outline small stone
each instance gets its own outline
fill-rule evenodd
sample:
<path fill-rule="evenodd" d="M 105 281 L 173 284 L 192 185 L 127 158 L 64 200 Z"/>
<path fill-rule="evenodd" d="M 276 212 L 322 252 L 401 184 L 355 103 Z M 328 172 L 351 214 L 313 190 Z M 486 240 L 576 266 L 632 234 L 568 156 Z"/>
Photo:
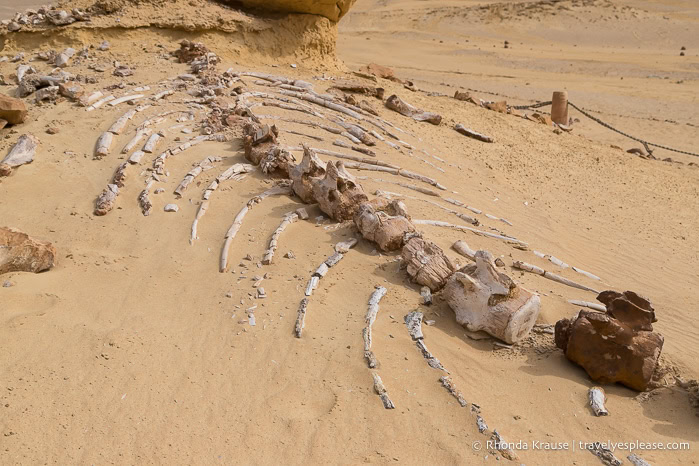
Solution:
<path fill-rule="evenodd" d="M 46 129 L 46 133 L 52 135 L 59 133 L 59 129 L 56 127 L 50 127 Z"/>
<path fill-rule="evenodd" d="M 35 97 L 37 103 L 45 101 L 55 102 L 58 96 L 59 86 L 50 86 L 45 88 L 39 89 L 36 93 Z"/>
<path fill-rule="evenodd" d="M 0 93 L 0 118 L 1 118 L 7 121 L 11 124 L 18 124 L 23 123 L 27 115 L 27 110 L 26 106 L 22 100 L 10 97 Z"/>
<path fill-rule="evenodd" d="M 11 32 L 16 32 L 22 29 L 22 25 L 14 21 L 12 21 L 7 27 L 8 31 Z"/>
<path fill-rule="evenodd" d="M 295 211 L 301 220 L 306 220 L 310 217 L 309 216 L 306 209 L 304 208 L 300 208 Z"/>
<path fill-rule="evenodd" d="M 106 51 L 110 49 L 110 44 L 108 41 L 104 41 L 96 48 L 101 51 Z"/>
<path fill-rule="evenodd" d="M 225 296 L 228 298 L 232 298 L 233 297 L 233 293 L 231 292 L 227 292 Z"/>
<path fill-rule="evenodd" d="M 293 67 L 294 69 L 297 68 L 297 64 L 293 63 L 290 65 L 292 69 Z"/>
<path fill-rule="evenodd" d="M 8 280 L 2 283 L 4 284 L 2 285 L 4 288 L 8 288 L 14 286 L 14 283 Z"/>
<path fill-rule="evenodd" d="M 161 187 L 162 188 L 157 188 L 154 192 L 154 194 L 160 194 L 166 191 L 165 190 L 165 189 Z"/>
<path fill-rule="evenodd" d="M 295 259 L 295 256 L 293 252 L 291 250 L 284 255 L 285 258 L 291 259 Z"/>
<path fill-rule="evenodd" d="M 176 204 L 167 204 L 164 208 L 165 212 L 178 212 L 179 208 L 180 207 Z"/>
<path fill-rule="evenodd" d="M 133 72 L 129 67 L 125 66 L 121 66 L 116 69 L 113 73 L 115 76 L 120 77 L 125 77 L 133 75 Z"/>
<path fill-rule="evenodd" d="M 258 289 L 257 287 L 257 297 L 261 299 L 266 298 L 267 296 L 265 291 L 263 287 L 259 287 Z"/>
<path fill-rule="evenodd" d="M 192 74 L 181 74 L 183 75 L 179 75 L 178 78 L 183 81 L 194 81 L 196 80 L 196 76 Z"/>

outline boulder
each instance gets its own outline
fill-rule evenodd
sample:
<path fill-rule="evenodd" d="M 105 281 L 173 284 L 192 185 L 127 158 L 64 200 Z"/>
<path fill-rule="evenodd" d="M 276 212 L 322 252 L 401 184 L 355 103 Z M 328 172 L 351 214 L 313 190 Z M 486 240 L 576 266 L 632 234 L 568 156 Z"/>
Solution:
<path fill-rule="evenodd" d="M 18 230 L 12 228 L 0 227 L 0 275 L 5 273 L 14 272 L 27 272 L 38 273 L 49 269 L 54 266 L 56 251 L 53 245 L 48 242 L 37 240 Z"/>
<path fill-rule="evenodd" d="M 25 121 L 27 114 L 27 110 L 26 106 L 22 100 L 14 98 L 1 94 L 0 95 L 0 119 L 6 120 L 10 124 L 19 124 Z"/>
<path fill-rule="evenodd" d="M 635 390 L 644 391 L 648 389 L 657 365 L 664 341 L 663 337 L 652 330 L 652 322 L 655 322 L 655 313 L 649 301 L 632 292 L 619 293 L 605 290 L 597 298 L 606 305 L 606 312 L 582 310 L 573 319 L 563 319 L 557 322 L 555 328 L 555 337 L 556 345 L 563 350 L 567 358 L 583 367 L 593 380 L 602 383 L 620 383 Z"/>
<path fill-rule="evenodd" d="M 408 274 L 416 283 L 429 287 L 433 293 L 444 287 L 448 278 L 457 269 L 439 246 L 418 236 L 414 236 L 407 241 L 402 249 L 401 256 L 403 261 L 403 265 L 406 269 Z"/>
<path fill-rule="evenodd" d="M 379 197 L 361 204 L 354 218 L 354 222 L 365 239 L 377 243 L 380 249 L 384 251 L 391 251 L 398 250 L 403 247 L 406 234 L 415 232 L 415 228 L 411 222 L 405 206 L 403 202 Z"/>
<path fill-rule="evenodd" d="M 321 179 L 317 178 L 311 179 L 314 200 L 318 203 L 321 210 L 334 220 L 339 221 L 352 220 L 358 210 L 360 205 L 368 199 L 362 188 L 356 181 L 355 177 L 345 170 L 344 164 L 340 161 L 335 162 L 329 161 L 326 166 L 326 170 L 325 177 Z"/>
<path fill-rule="evenodd" d="M 471 264 L 456 272 L 449 278 L 443 292 L 444 297 L 455 314 L 457 322 L 471 331 L 484 331 L 508 344 L 516 343 L 528 335 L 535 323 L 540 311 L 540 300 L 539 296 L 519 286 L 506 274 L 498 272 L 491 253 L 481 250 L 474 253 L 475 264 Z"/>
<path fill-rule="evenodd" d="M 290 13 L 294 13 L 311 14 L 323 16 L 335 22 L 339 21 L 350 9 L 356 0 L 234 0 L 225 0 L 224 3 L 229 3 L 235 5 L 242 5 L 249 8 L 254 8 L 269 11 L 274 11 Z"/>

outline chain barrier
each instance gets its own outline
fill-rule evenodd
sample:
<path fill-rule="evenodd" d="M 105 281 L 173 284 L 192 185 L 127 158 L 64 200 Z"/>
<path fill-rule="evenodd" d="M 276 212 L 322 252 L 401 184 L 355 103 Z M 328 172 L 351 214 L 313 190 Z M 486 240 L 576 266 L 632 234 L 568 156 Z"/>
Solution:
<path fill-rule="evenodd" d="M 608 129 L 637 142 L 642 143 L 649 154 L 652 153 L 650 146 L 669 151 L 692 156 L 699 157 L 699 154 L 672 148 L 663 145 L 657 144 L 635 137 L 616 128 L 594 116 L 571 102 L 567 102 L 569 106 L 575 109 L 588 118 L 605 127 Z M 553 101 L 548 101 L 530 105 L 515 106 L 512 108 L 519 110 L 533 109 L 551 105 Z"/>

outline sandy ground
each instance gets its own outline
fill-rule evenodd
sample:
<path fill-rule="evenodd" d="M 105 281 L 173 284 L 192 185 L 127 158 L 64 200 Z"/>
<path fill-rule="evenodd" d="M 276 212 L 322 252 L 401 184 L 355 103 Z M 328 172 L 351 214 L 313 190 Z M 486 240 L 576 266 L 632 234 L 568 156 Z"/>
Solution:
<path fill-rule="evenodd" d="M 468 401 L 478 403 L 488 424 L 510 441 L 572 442 L 577 446 L 563 451 L 521 450 L 519 464 L 600 464 L 576 442 L 602 441 L 689 442 L 691 451 L 637 451 L 652 464 L 697 464 L 699 429 L 685 392 L 673 386 L 655 391 L 646 402 L 621 386 L 607 386 L 609 417 L 594 418 L 586 405 L 586 390 L 594 385 L 581 369 L 567 362 L 549 335 L 537 334 L 509 350 L 469 338 L 440 299 L 430 308 L 420 305 L 418 287 L 409 282 L 393 254 L 382 255 L 363 241 L 329 272 L 311 299 L 303 339 L 291 336 L 297 307 L 310 274 L 332 251 L 332 244 L 356 234 L 350 225 L 315 221 L 321 211 L 311 206 L 309 221 L 294 223 L 284 234 L 273 265 L 256 266 L 283 214 L 299 207 L 298 200 L 285 197 L 268 198 L 249 213 L 231 249 L 229 273 L 218 273 L 218 257 L 225 233 L 244 202 L 269 187 L 262 173 L 226 183 L 214 194 L 194 245 L 188 245 L 191 224 L 205 187 L 228 165 L 245 161 L 238 140 L 226 143 L 205 142 L 169 160 L 151 216 L 144 218 L 136 202 L 153 155 L 131 168 L 116 209 L 103 218 L 92 215 L 94 200 L 125 156 L 117 154 L 143 119 L 169 109 L 182 109 L 188 94 L 181 92 L 135 119 L 103 160 L 93 160 L 95 139 L 128 109 L 126 105 L 89 112 L 66 101 L 32 107 L 25 125 L 1 130 L 0 153 L 5 154 L 18 135 L 30 131 L 43 141 L 35 161 L 0 181 L 0 222 L 53 242 L 59 250 L 59 264 L 50 273 L 3 275 L 15 285 L 0 291 L 0 464 L 125 464 L 164 463 L 355 464 L 359 463 L 450 464 L 501 463 L 506 460 L 472 445 L 483 441 L 470 414 L 438 384 L 442 372 L 429 368 L 407 333 L 402 316 L 418 307 L 435 325 L 424 328 L 428 347 L 448 369 Z M 572 133 L 556 135 L 549 127 L 442 97 L 429 97 L 384 80 L 381 85 L 416 105 L 443 114 L 446 120 L 439 128 L 407 119 L 370 100 L 385 119 L 406 130 L 414 151 L 377 146 L 378 158 L 435 178 L 448 187 L 450 196 L 511 222 L 513 226 L 481 216 L 482 228 L 499 230 L 602 277 L 602 284 L 568 270 L 556 272 L 590 286 L 642 292 L 654 302 L 659 320 L 655 328 L 665 336 L 663 367 L 689 378 L 698 377 L 699 335 L 692 312 L 699 297 L 699 167 L 644 160 L 609 145 L 631 146 L 581 120 Z M 696 148 L 696 105 L 699 43 L 690 33 L 699 12 L 688 2 L 633 2 L 631 17 L 600 24 L 545 14 L 507 16 L 498 22 L 465 20 L 448 8 L 476 2 L 360 2 L 341 25 L 340 55 L 351 68 L 373 61 L 394 66 L 400 76 L 413 78 L 421 88 L 451 92 L 456 88 L 475 88 L 519 98 L 515 102 L 546 98 L 553 89 L 567 88 L 574 99 L 628 130 L 688 149 Z M 121 61 L 137 70 L 116 97 L 148 83 L 154 95 L 164 81 L 188 70 L 165 55 L 185 33 L 97 31 L 76 36 L 88 46 L 109 37 L 113 48 L 66 70 L 98 77 L 90 92 L 120 82 L 117 77 L 88 70 L 88 64 Z M 329 84 L 318 65 L 290 68 L 291 58 L 240 59 L 222 34 L 196 35 L 224 58 L 221 69 L 256 70 L 306 79 L 322 92 Z M 553 323 L 578 311 L 567 299 L 594 300 L 594 295 L 507 268 L 507 273 L 543 297 L 539 323 Z M 389 288 L 374 326 L 374 345 L 382 377 L 398 409 L 385 411 L 374 392 L 363 356 L 362 333 L 367 300 L 376 284 Z M 446 251 L 457 238 L 510 260 L 520 259 L 554 270 L 554 265 L 494 239 L 425 226 L 424 233 Z M 625 37 L 623 30 L 662 31 L 667 20 L 675 23 L 662 45 L 647 41 L 634 53 L 609 48 L 601 31 Z M 332 148 L 333 135 L 301 125 L 279 123 L 284 144 Z M 177 199 L 172 192 L 192 164 L 214 154 L 224 158 Z M 461 223 L 454 215 L 406 198 L 412 217 Z M 375 180 L 396 178 L 359 171 L 367 194 L 379 188 L 416 196 L 414 191 Z M 458 135 L 450 127 L 458 121 L 496 138 L 490 146 Z M 606 2 L 579 2 L 590 17 L 610 16 Z M 160 149 L 176 146 L 189 136 L 170 128 Z M 254 276 L 265 274 L 266 299 L 252 298 Z M 27 38 L 1 54 L 52 45 Z M 256 107 L 255 113 L 316 119 L 270 107 Z M 569 72 L 559 53 L 575 54 L 576 72 Z M 619 68 L 636 70 L 623 80 L 609 75 Z M 322 138 L 322 142 L 288 133 L 287 128 Z M 544 26 L 561 18 L 558 37 Z M 0 62 L 0 73 L 9 76 L 16 66 Z M 179 213 L 162 212 L 169 202 L 179 203 Z M 175 114 L 160 125 L 164 130 L 176 125 Z M 255 305 L 255 327 L 244 310 Z M 34 62 L 42 73 L 51 70 L 44 62 Z M 63 37 L 52 44 L 57 49 L 68 45 Z M 690 50 L 680 63 L 679 45 Z M 647 78 L 661 71 L 672 79 Z M 502 50 L 505 35 L 515 47 Z M 270 91 L 245 79 L 251 89 Z M 61 129 L 57 135 L 44 133 L 51 126 Z M 554 39 L 566 52 L 553 51 Z"/>

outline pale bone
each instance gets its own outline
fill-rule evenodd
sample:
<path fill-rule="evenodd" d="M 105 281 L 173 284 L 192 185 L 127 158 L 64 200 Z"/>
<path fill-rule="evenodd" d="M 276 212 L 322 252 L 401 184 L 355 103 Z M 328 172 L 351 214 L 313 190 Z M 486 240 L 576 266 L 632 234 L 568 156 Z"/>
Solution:
<path fill-rule="evenodd" d="M 482 210 L 469 206 L 457 200 L 449 198 L 445 198 L 445 201 L 458 206 L 463 207 L 477 214 L 483 214 Z"/>
<path fill-rule="evenodd" d="M 533 253 L 537 256 L 548 260 L 554 264 L 564 269 L 569 267 L 569 265 L 561 260 L 557 258 L 554 256 L 547 254 L 534 250 Z"/>
<path fill-rule="evenodd" d="M 465 214 L 460 213 L 429 199 L 425 199 L 412 196 L 404 194 L 395 193 L 388 191 L 377 190 L 375 194 L 378 196 L 391 197 L 401 197 L 420 201 L 428 203 L 448 212 L 469 223 L 475 225 L 479 225 L 479 221 L 472 217 Z"/>
<path fill-rule="evenodd" d="M 490 143 L 494 142 L 492 138 L 467 128 L 460 124 L 458 124 L 453 128 L 458 132 L 469 137 L 483 142 Z"/>
<path fill-rule="evenodd" d="M 513 261 L 513 267 L 522 270 L 537 274 L 556 282 L 572 287 L 599 294 L 599 291 L 552 273 L 541 268 L 521 261 Z"/>
<path fill-rule="evenodd" d="M 250 199 L 234 219 L 233 223 L 226 233 L 220 259 L 220 272 L 224 272 L 227 270 L 228 254 L 230 246 L 237 233 L 242 225 L 243 220 L 245 216 L 252 207 L 266 198 L 275 195 L 291 195 L 291 188 L 288 186 L 278 186 L 264 192 L 261 194 Z"/>
<path fill-rule="evenodd" d="M 161 99 L 165 97 L 173 94 L 175 92 L 172 90 L 166 90 L 152 96 L 151 99 L 151 100 L 156 101 Z"/>
<path fill-rule="evenodd" d="M 39 141 L 36 137 L 30 134 L 20 135 L 16 144 L 12 148 L 6 157 L 0 163 L 5 164 L 13 168 L 24 164 L 31 163 L 33 160 Z"/>
<path fill-rule="evenodd" d="M 344 254 L 339 252 L 336 252 L 330 256 L 325 260 L 325 264 L 330 268 L 337 264 L 344 256 Z"/>
<path fill-rule="evenodd" d="M 319 154 L 326 155 L 358 162 L 371 165 L 375 165 L 394 169 L 399 171 L 399 167 L 382 161 L 355 156 L 350 154 L 346 154 L 330 150 L 315 148 L 311 148 L 312 151 Z M 298 151 L 303 151 L 303 147 L 287 147 L 286 149 L 291 152 Z M 349 165 L 346 162 L 345 166 Z"/>
<path fill-rule="evenodd" d="M 471 249 L 466 242 L 462 241 L 463 240 L 458 240 L 452 245 L 452 249 L 461 255 L 475 262 L 475 257 L 476 251 Z"/>
<path fill-rule="evenodd" d="M 317 287 L 319 282 L 319 277 L 315 275 L 313 275 L 309 280 L 305 290 L 305 296 L 311 296 L 313 292 Z"/>
<path fill-rule="evenodd" d="M 454 310 L 457 322 L 471 331 L 483 331 L 509 344 L 519 341 L 529 333 L 535 323 L 540 311 L 540 297 L 515 284 L 508 276 L 497 271 L 494 262 L 492 254 L 486 251 L 478 251 L 475 255 L 475 265 L 470 265 L 453 274 L 449 279 L 444 289 L 443 295 L 450 307 Z"/>
<path fill-rule="evenodd" d="M 134 137 L 126 144 L 122 150 L 122 154 L 125 154 L 129 152 L 139 143 L 142 138 L 151 134 L 152 130 L 148 129 L 138 130 Z"/>
<path fill-rule="evenodd" d="M 299 308 L 297 312 L 297 318 L 295 324 L 295 328 L 294 333 L 296 338 L 301 338 L 303 330 L 305 326 L 305 318 L 309 301 L 308 298 L 303 298 L 300 303 Z"/>
<path fill-rule="evenodd" d="M 142 149 L 144 152 L 148 153 L 152 153 L 160 140 L 163 137 L 161 133 L 153 133 L 148 139 L 144 145 Z"/>
<path fill-rule="evenodd" d="M 110 132 L 117 135 L 121 134 L 121 133 L 128 123 L 129 120 L 136 114 L 136 110 L 130 110 L 115 121 L 112 125 L 108 130 Z"/>
<path fill-rule="evenodd" d="M 369 149 L 350 144 L 347 143 L 341 140 L 334 140 L 333 145 L 344 148 L 352 150 L 374 157 L 376 157 L 376 153 Z"/>
<path fill-rule="evenodd" d="M 123 188 L 124 186 L 124 181 L 126 178 L 126 169 L 129 165 L 127 161 L 125 161 L 118 166 L 114 173 L 112 183 L 117 185 L 118 187 Z"/>
<path fill-rule="evenodd" d="M 634 466 L 651 466 L 651 464 L 646 461 L 645 460 L 634 453 L 631 454 L 627 456 L 627 458 Z"/>
<path fill-rule="evenodd" d="M 378 285 L 372 294 L 369 300 L 367 313 L 365 318 L 366 326 L 363 332 L 363 334 L 365 345 L 365 357 L 370 368 L 376 367 L 377 363 L 375 356 L 371 350 L 372 340 L 372 326 L 377 316 L 379 309 L 379 303 L 388 290 L 384 287 Z"/>
<path fill-rule="evenodd" d="M 137 100 L 142 98 L 145 96 L 142 94 L 134 94 L 136 95 L 132 95 L 126 96 L 112 100 L 109 103 L 110 106 L 115 106 L 120 104 L 126 102 Z"/>
<path fill-rule="evenodd" d="M 471 227 L 451 224 L 447 222 L 428 220 L 415 220 L 414 218 L 413 223 L 417 225 L 426 225 L 443 227 L 463 231 L 467 231 L 475 233 L 475 234 L 501 240 L 523 246 L 528 247 L 527 243 L 512 237 L 505 236 L 484 231 L 476 229 Z"/>
<path fill-rule="evenodd" d="M 101 157 L 108 155 L 113 141 L 113 133 L 107 131 L 102 134 L 99 138 L 96 144 L 96 148 L 95 152 L 96 156 Z"/>
<path fill-rule="evenodd" d="M 420 339 L 415 342 L 417 347 L 421 352 L 424 358 L 426 359 L 429 366 L 437 370 L 441 370 L 448 373 L 448 372 L 437 358 L 433 356 L 431 352 L 427 348 L 425 342 L 424 344 L 424 339 Z"/>
<path fill-rule="evenodd" d="M 86 111 L 92 111 L 99 108 L 106 103 L 116 98 L 112 95 L 109 95 L 95 102 L 88 107 Z"/>
<path fill-rule="evenodd" d="M 358 240 L 354 238 L 341 242 L 337 243 L 335 246 L 335 251 L 339 253 L 345 254 L 346 253 L 358 243 Z"/>
<path fill-rule="evenodd" d="M 213 192 L 215 191 L 222 182 L 229 180 L 241 175 L 249 173 L 256 170 L 256 167 L 250 164 L 244 164 L 238 163 L 233 165 L 220 174 L 205 190 L 202 196 L 204 200 L 208 200 Z"/>
<path fill-rule="evenodd" d="M 278 241 L 281 234 L 287 227 L 289 225 L 297 221 L 299 217 L 296 213 L 290 212 L 285 215 L 282 221 L 277 229 L 273 233 L 270 241 L 269 246 L 262 260 L 262 264 L 267 265 L 271 264 L 276 250 L 278 247 Z"/>
<path fill-rule="evenodd" d="M 578 300 L 569 300 L 568 302 L 577 306 L 585 307 L 588 308 L 602 312 L 606 312 L 606 306 L 603 305 L 598 303 L 584 301 Z"/>
<path fill-rule="evenodd" d="M 324 130 L 333 134 L 339 135 L 344 132 L 340 129 L 310 121 L 306 121 L 297 119 L 287 118 L 279 116 L 273 115 L 255 115 L 260 119 L 270 119 L 283 121 L 291 123 L 306 125 L 315 128 L 319 128 Z"/>
<path fill-rule="evenodd" d="M 364 180 L 369 180 L 381 183 L 388 183 L 396 185 L 419 192 L 430 196 L 437 197 L 441 198 L 441 194 L 437 192 L 430 189 L 397 181 L 387 180 L 382 179 L 378 178 L 372 178 L 364 176 L 358 176 L 357 179 Z"/>
<path fill-rule="evenodd" d="M 88 96 L 80 100 L 81 105 L 85 106 L 86 107 L 90 106 L 104 95 L 101 91 L 97 91 L 95 92 L 94 92 Z"/>
<path fill-rule="evenodd" d="M 382 402 L 385 409 L 394 409 L 395 405 L 394 404 L 389 397 L 386 389 L 380 377 L 377 373 L 373 372 L 372 371 L 372 375 L 374 383 L 374 390 L 379 396 Z"/>
<path fill-rule="evenodd" d="M 181 197 L 183 192 L 187 189 L 188 185 L 198 176 L 204 171 L 208 170 L 213 168 L 213 164 L 222 160 L 220 157 L 210 156 L 200 162 L 191 170 L 185 176 L 174 192 L 177 196 Z"/>
<path fill-rule="evenodd" d="M 205 213 L 208 208 L 209 204 L 209 200 L 204 200 L 201 204 L 198 210 L 194 220 L 191 227 L 190 241 L 190 245 L 193 244 L 194 240 L 198 238 L 197 233 L 198 223 Z"/>
<path fill-rule="evenodd" d="M 587 272 L 579 268 L 573 266 L 572 269 L 576 272 L 586 276 L 594 280 L 601 280 L 600 277 L 597 276 L 589 272 Z"/>
<path fill-rule="evenodd" d="M 129 157 L 128 162 L 132 164 L 136 164 L 140 163 L 141 160 L 145 154 L 146 153 L 140 150 L 136 151 Z"/>
<path fill-rule="evenodd" d="M 507 443 L 501 436 L 495 428 L 491 437 L 491 443 L 493 443 L 498 451 L 502 454 L 503 457 L 512 461 L 516 460 L 518 458 L 517 454 L 508 446 L 512 443 Z"/>
<path fill-rule="evenodd" d="M 281 90 L 279 93 L 301 99 L 347 115 L 359 120 L 364 120 L 364 117 L 358 113 L 344 106 L 334 103 L 330 101 L 313 95 L 291 91 Z"/>
<path fill-rule="evenodd" d="M 590 406 L 595 416 L 606 416 L 609 414 L 605 406 L 606 396 L 604 390 L 600 387 L 591 387 L 588 392 L 588 398 Z"/>
<path fill-rule="evenodd" d="M 327 273 L 329 269 L 328 265 L 324 262 L 322 263 L 321 263 L 313 274 L 313 275 L 318 277 L 319 278 L 323 278 Z"/>
<path fill-rule="evenodd" d="M 455 385 L 451 377 L 445 375 L 445 376 L 440 377 L 440 381 L 447 391 L 457 400 L 461 407 L 465 407 L 469 404 Z"/>
<path fill-rule="evenodd" d="M 426 305 L 431 305 L 433 301 L 432 293 L 429 287 L 425 286 L 424 285 L 421 289 L 420 293 L 422 298 L 423 298 L 423 304 Z"/>
<path fill-rule="evenodd" d="M 347 162 L 345 166 L 352 169 L 383 172 L 395 175 L 424 182 L 425 183 L 436 187 L 442 190 L 446 190 L 446 187 L 445 187 L 435 180 L 426 176 L 422 175 L 400 168 L 397 169 L 388 167 L 371 165 L 365 163 Z"/>

